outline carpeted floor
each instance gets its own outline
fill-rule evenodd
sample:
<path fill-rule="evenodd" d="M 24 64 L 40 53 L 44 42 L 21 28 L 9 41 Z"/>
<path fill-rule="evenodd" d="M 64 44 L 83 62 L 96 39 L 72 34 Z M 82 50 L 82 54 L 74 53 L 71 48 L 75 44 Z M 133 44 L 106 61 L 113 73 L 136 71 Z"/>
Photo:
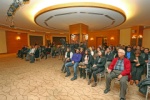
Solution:
<path fill-rule="evenodd" d="M 69 81 L 72 77 L 73 73 L 70 77 L 65 78 L 65 74 L 60 71 L 62 65 L 62 61 L 57 58 L 48 58 L 47 60 L 43 59 L 42 60 L 35 63 L 30 64 L 29 62 L 24 60 L 25 59 L 16 58 L 15 54 L 10 54 L 8 55 L 0 55 L 0 100 L 119 100 L 119 84 L 115 84 L 113 89 L 107 94 L 104 94 L 103 91 L 105 88 L 105 80 L 103 77 L 101 82 L 96 87 L 92 87 L 89 85 L 87 85 L 87 81 L 86 79 L 82 79 L 78 77 L 78 79 L 74 81 Z M 126 96 L 126 100 L 145 100 L 145 96 L 144 96 L 138 92 L 138 88 L 134 85 L 133 86 L 129 85 L 129 90 Z M 72 69 L 71 67 L 71 71 L 73 71 Z"/>

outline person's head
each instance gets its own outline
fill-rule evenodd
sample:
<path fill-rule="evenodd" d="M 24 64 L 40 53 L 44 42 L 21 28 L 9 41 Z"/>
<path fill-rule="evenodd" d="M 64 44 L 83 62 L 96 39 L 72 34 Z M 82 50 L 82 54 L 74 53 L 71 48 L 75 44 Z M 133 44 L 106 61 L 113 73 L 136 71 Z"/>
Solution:
<path fill-rule="evenodd" d="M 70 48 L 67 48 L 67 52 L 71 51 L 70 50 Z"/>
<path fill-rule="evenodd" d="M 85 52 L 86 55 L 89 55 L 90 54 L 90 50 L 88 49 L 86 49 Z"/>
<path fill-rule="evenodd" d="M 108 47 L 106 50 L 107 53 L 110 53 L 111 51 L 110 47 L 109 49 Z"/>
<path fill-rule="evenodd" d="M 145 48 L 144 51 L 144 53 L 148 54 L 149 52 L 149 48 Z"/>
<path fill-rule="evenodd" d="M 140 50 L 144 51 L 144 47 L 141 47 Z"/>
<path fill-rule="evenodd" d="M 83 48 L 80 48 L 80 52 L 83 52 Z"/>
<path fill-rule="evenodd" d="M 125 55 L 125 50 L 123 49 L 118 49 L 118 57 L 123 58 Z"/>
<path fill-rule="evenodd" d="M 136 49 L 139 50 L 140 50 L 140 46 L 137 46 Z"/>
<path fill-rule="evenodd" d="M 89 50 L 92 51 L 92 47 L 89 47 Z"/>
<path fill-rule="evenodd" d="M 76 49 L 76 53 L 79 53 L 80 50 L 78 49 Z"/>
<path fill-rule="evenodd" d="M 100 50 L 98 53 L 98 56 L 102 56 L 102 52 Z"/>
<path fill-rule="evenodd" d="M 127 47 L 127 51 L 130 52 L 131 51 L 131 47 Z"/>
<path fill-rule="evenodd" d="M 136 46 L 133 46 L 133 49 L 136 49 Z"/>
<path fill-rule="evenodd" d="M 100 48 L 98 46 L 97 51 L 100 51 Z"/>
<path fill-rule="evenodd" d="M 135 54 L 136 57 L 140 56 L 141 52 L 140 50 L 136 50 L 135 53 Z"/>

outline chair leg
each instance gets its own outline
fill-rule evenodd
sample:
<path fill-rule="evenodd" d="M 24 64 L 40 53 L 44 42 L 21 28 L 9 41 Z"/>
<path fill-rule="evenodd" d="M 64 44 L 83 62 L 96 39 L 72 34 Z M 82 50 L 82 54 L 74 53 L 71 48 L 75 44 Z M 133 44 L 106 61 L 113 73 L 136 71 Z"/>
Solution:
<path fill-rule="evenodd" d="M 88 80 L 87 73 L 87 71 L 85 71 L 86 75 L 86 79 Z"/>
<path fill-rule="evenodd" d="M 146 98 L 146 100 L 147 100 L 149 91 L 148 87 L 147 86 Z"/>

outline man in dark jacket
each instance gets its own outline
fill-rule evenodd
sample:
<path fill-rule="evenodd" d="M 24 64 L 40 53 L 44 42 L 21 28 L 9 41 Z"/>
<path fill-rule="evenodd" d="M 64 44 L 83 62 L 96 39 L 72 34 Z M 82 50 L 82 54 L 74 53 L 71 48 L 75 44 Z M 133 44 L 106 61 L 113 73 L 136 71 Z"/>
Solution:
<path fill-rule="evenodd" d="M 126 52 L 125 57 L 130 60 L 134 58 L 135 54 L 134 56 L 134 52 L 131 51 L 131 47 L 127 47 L 127 51 Z"/>
<path fill-rule="evenodd" d="M 65 66 L 67 73 L 68 74 L 64 77 L 67 77 L 71 75 L 69 68 L 71 66 L 73 66 L 74 72 L 74 77 L 70 79 L 72 80 L 72 81 L 77 79 L 77 69 L 78 65 L 81 60 L 82 56 L 79 52 L 79 49 L 76 49 L 76 53 L 74 53 L 72 57 L 71 62 L 66 63 Z"/>
<path fill-rule="evenodd" d="M 111 53 L 111 48 L 107 48 L 105 52 L 105 56 L 107 61 L 106 60 L 105 69 L 107 69 L 111 62 L 114 58 L 114 55 L 112 51 Z"/>

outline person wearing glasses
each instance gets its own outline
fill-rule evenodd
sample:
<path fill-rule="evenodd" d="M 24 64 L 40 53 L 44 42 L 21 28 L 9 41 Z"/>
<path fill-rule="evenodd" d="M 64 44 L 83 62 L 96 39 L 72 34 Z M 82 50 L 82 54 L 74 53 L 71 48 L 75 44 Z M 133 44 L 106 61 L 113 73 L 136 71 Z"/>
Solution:
<path fill-rule="evenodd" d="M 110 87 L 112 79 L 117 78 L 118 80 L 119 82 L 120 80 L 120 100 L 125 100 L 125 98 L 127 87 L 127 81 L 130 80 L 130 76 L 131 66 L 130 59 L 129 61 L 126 57 L 125 59 L 125 50 L 123 49 L 118 49 L 118 57 L 114 59 L 113 60 L 109 66 L 107 70 L 108 72 L 108 74 L 106 78 L 106 89 L 104 91 L 105 94 L 109 92 L 110 91 Z"/>

